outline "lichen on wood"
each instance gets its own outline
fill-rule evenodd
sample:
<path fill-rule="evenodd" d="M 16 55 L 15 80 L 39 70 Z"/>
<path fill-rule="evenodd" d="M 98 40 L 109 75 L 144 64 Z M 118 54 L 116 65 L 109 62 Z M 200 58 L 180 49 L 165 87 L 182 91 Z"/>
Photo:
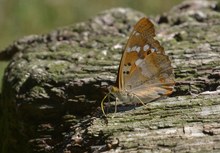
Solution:
<path fill-rule="evenodd" d="M 103 118 L 101 112 L 98 108 L 101 100 L 106 93 L 107 86 L 112 85 L 116 79 L 117 70 L 123 49 L 132 27 L 144 14 L 134 10 L 121 8 L 107 10 L 87 21 L 55 30 L 48 34 L 28 36 L 15 42 L 0 53 L 0 60 L 11 59 L 10 63 L 6 70 L 3 85 L 3 91 L 1 97 L 1 129 L 6 131 L 1 139 L 1 151 L 8 152 L 66 152 L 70 151 L 75 152 L 153 152 L 220 152 L 220 146 L 220 50 L 220 14 L 219 3 L 212 1 L 186 1 L 167 12 L 155 18 L 151 18 L 155 24 L 158 38 L 172 62 L 175 72 L 176 83 L 174 92 L 170 97 L 163 99 L 132 109 L 115 113 L 108 113 L 108 118 Z M 124 110 L 125 105 L 118 105 L 119 110 Z"/>

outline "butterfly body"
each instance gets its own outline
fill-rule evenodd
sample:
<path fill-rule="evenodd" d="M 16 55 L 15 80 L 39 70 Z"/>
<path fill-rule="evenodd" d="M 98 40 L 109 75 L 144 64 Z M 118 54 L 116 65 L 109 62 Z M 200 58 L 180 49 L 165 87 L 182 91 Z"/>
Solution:
<path fill-rule="evenodd" d="M 135 99 L 134 98 L 132 94 L 133 93 L 128 92 L 130 91 L 122 90 L 118 90 L 120 89 L 115 86 L 110 86 L 109 89 L 109 93 L 110 93 L 120 101 L 124 103 L 127 103 L 134 102 Z"/>
<path fill-rule="evenodd" d="M 146 103 L 159 98 L 163 96 L 167 96 L 173 92 L 174 81 L 173 70 L 169 57 L 165 54 L 164 49 L 157 40 L 154 39 L 155 35 L 155 31 L 154 26 L 150 20 L 146 18 L 143 18 L 138 21 L 133 30 L 126 45 L 121 59 L 117 77 L 116 85 L 109 88 L 109 93 L 113 95 L 121 101 L 124 101 L 125 97 L 131 100 L 136 100 Z"/>

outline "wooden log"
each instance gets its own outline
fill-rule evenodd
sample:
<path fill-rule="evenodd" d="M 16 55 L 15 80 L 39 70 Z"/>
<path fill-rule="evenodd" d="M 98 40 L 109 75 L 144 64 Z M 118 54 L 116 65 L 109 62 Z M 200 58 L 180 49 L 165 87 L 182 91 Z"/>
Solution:
<path fill-rule="evenodd" d="M 175 78 L 176 82 L 175 91 L 170 97 L 147 104 L 147 107 L 142 106 L 126 111 L 120 111 L 116 113 L 108 113 L 108 118 L 104 118 L 99 108 L 101 100 L 105 94 L 107 86 L 112 85 L 115 81 L 120 58 L 125 44 L 132 27 L 144 14 L 130 9 L 118 8 L 105 11 L 90 20 L 56 30 L 48 34 L 29 36 L 15 42 L 0 53 L 0 60 L 12 59 L 5 72 L 3 83 L 3 91 L 1 96 L 0 111 L 1 118 L 0 126 L 1 132 L 0 147 L 2 152 L 100 152 L 104 151 L 111 152 L 220 152 L 220 25 L 220 12 L 219 3 L 212 1 L 186 1 L 167 12 L 153 19 L 156 26 L 157 36 L 170 58 L 175 69 Z M 124 106 L 117 106 L 123 110 Z"/>

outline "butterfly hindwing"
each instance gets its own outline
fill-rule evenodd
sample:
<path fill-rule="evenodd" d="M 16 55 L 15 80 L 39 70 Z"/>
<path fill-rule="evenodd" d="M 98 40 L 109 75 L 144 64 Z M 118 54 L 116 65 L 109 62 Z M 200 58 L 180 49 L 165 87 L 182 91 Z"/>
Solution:
<path fill-rule="evenodd" d="M 146 56 L 146 58 L 140 62 L 138 66 L 137 67 L 141 69 L 141 77 L 143 74 L 143 78 L 140 82 L 140 80 L 136 81 L 128 80 L 126 87 L 127 92 L 132 93 L 139 97 L 139 98 L 143 98 L 145 102 L 148 101 L 152 101 L 150 100 L 156 99 L 164 95 L 168 95 L 172 93 L 173 89 L 174 82 L 173 79 L 173 70 L 169 59 L 168 56 L 160 54 L 154 53 L 149 54 L 151 55 Z M 132 88 L 128 89 L 130 83 L 132 86 Z M 130 77 L 132 78 L 136 78 L 136 76 L 134 75 Z"/>

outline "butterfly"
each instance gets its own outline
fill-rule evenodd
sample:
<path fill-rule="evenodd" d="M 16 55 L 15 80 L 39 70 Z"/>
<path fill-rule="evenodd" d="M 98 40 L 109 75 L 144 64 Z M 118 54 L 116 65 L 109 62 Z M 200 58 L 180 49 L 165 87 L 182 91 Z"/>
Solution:
<path fill-rule="evenodd" d="M 121 58 L 120 65 L 118 71 L 117 79 L 115 85 L 108 88 L 109 92 L 103 99 L 101 103 L 101 107 L 104 115 L 106 116 L 104 109 L 104 101 L 108 95 L 112 95 L 121 101 L 125 101 L 126 100 L 130 101 L 137 100 L 144 104 L 152 101 L 161 97 L 169 95 L 173 92 L 173 88 L 175 83 L 174 80 L 173 69 L 171 65 L 169 58 L 165 53 L 164 49 L 157 40 L 154 39 L 155 35 L 155 30 L 153 24 L 148 18 L 144 17 L 139 20 L 134 27 L 128 40 Z"/>

